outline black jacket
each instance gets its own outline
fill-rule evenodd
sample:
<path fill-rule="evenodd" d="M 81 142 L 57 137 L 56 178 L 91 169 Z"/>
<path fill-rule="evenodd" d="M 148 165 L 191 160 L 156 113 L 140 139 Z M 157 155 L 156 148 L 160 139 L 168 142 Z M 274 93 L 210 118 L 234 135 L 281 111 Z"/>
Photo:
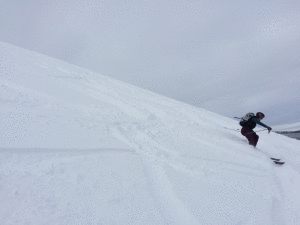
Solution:
<path fill-rule="evenodd" d="M 247 127 L 249 130 L 253 130 L 256 126 L 256 124 L 258 124 L 264 127 L 266 127 L 268 126 L 260 122 L 256 116 L 255 116 L 251 118 L 250 118 L 243 127 Z"/>

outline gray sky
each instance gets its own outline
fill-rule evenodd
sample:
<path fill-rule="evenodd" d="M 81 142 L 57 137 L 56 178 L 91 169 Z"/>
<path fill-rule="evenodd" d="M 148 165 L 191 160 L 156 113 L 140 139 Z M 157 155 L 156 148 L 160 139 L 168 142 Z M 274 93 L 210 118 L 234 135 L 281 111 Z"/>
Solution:
<path fill-rule="evenodd" d="M 0 0 L 0 40 L 15 45 L 60 59 L 108 76 L 116 78 L 167 96 L 229 116 L 238 116 L 242 113 L 255 110 L 267 112 L 276 110 L 274 99 L 270 105 L 266 99 L 256 104 L 252 104 L 248 97 L 262 92 L 276 99 L 271 93 L 274 88 L 283 90 L 293 88 L 297 90 L 294 95 L 287 96 L 299 106 L 293 110 L 299 110 L 300 99 L 295 96 L 300 96 L 300 92 L 297 85 L 300 68 L 300 0 L 266 1 L 206 0 L 202 1 L 186 0 L 113 0 L 109 1 L 95 0 L 88 1 L 80 0 L 30 0 L 26 1 L 14 0 Z M 289 120 L 289 122 L 299 122 L 300 117 L 295 121 Z"/>

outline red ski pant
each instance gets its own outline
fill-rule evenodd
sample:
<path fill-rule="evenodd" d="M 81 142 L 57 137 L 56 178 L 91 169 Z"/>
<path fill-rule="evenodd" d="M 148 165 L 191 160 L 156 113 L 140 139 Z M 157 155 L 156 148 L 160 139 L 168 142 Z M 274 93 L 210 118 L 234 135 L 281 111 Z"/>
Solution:
<path fill-rule="evenodd" d="M 241 131 L 241 134 L 247 138 L 249 142 L 249 144 L 254 146 L 254 148 L 257 144 L 259 137 L 254 131 L 247 128 L 248 127 L 243 127 Z"/>

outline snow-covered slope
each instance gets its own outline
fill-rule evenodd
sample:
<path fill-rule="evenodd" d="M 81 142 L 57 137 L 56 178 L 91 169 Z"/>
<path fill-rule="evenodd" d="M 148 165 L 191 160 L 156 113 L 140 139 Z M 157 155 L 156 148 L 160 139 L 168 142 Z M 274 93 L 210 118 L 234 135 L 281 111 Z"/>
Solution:
<path fill-rule="evenodd" d="M 1 121 L 0 137 L 0 224 L 257 224 L 297 224 L 300 219 L 300 165 L 299 141 L 274 133 L 259 132 L 258 148 L 254 149 L 248 145 L 246 139 L 237 132 L 224 129 L 224 127 L 239 129 L 237 122 L 228 118 L 138 88 L 54 59 L 5 44 L 0 42 L 0 105 Z M 269 158 L 271 156 L 281 158 L 287 163 L 281 167 L 274 164 Z"/>

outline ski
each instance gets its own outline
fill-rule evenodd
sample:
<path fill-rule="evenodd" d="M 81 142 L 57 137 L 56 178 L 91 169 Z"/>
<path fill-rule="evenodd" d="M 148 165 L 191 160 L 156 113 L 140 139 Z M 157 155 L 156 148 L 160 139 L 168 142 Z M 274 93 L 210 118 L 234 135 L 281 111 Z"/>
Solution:
<path fill-rule="evenodd" d="M 282 159 L 272 158 L 273 157 L 269 158 L 275 161 L 280 161 Z"/>
<path fill-rule="evenodd" d="M 279 165 L 283 165 L 285 162 L 274 161 L 275 164 Z"/>

